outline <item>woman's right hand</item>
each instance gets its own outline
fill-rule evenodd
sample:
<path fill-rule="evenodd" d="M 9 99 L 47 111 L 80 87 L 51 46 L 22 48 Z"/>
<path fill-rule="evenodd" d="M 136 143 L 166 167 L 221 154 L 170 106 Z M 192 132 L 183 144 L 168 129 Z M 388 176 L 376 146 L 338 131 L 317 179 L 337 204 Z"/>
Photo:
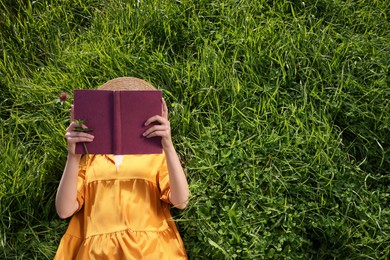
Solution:
<path fill-rule="evenodd" d="M 76 143 L 81 142 L 92 142 L 94 138 L 94 136 L 88 133 L 75 131 L 75 128 L 80 126 L 75 122 L 74 121 L 74 108 L 72 104 L 71 109 L 71 122 L 70 124 L 66 130 L 65 136 L 64 136 L 67 141 L 68 156 L 69 155 L 73 156 L 77 154 L 75 152 L 76 148 Z M 85 124 L 81 127 L 86 128 Z"/>

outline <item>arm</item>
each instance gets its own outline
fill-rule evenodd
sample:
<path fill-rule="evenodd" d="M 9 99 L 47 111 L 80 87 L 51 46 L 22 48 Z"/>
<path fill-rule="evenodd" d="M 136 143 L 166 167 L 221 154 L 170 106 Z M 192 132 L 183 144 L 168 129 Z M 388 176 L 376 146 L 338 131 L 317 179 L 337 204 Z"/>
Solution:
<path fill-rule="evenodd" d="M 176 207 L 180 209 L 184 209 L 188 205 L 189 191 L 187 180 L 182 167 L 178 156 L 173 146 L 168 149 L 164 149 L 166 157 L 169 175 L 170 185 L 171 191 L 169 195 L 169 199 Z"/>
<path fill-rule="evenodd" d="M 168 120 L 168 110 L 164 99 L 162 100 L 163 106 L 163 111 L 162 116 L 157 115 L 150 118 L 146 121 L 145 125 L 148 125 L 153 122 L 157 122 L 161 124 L 155 125 L 145 131 L 144 136 L 148 138 L 156 136 L 162 136 L 162 146 L 166 157 L 169 175 L 170 185 L 170 190 L 169 199 L 173 205 L 178 208 L 183 209 L 187 206 L 188 202 L 189 194 L 189 189 L 186 177 L 178 156 L 175 150 L 171 137 L 171 133 L 170 124 Z"/>
<path fill-rule="evenodd" d="M 67 141 L 68 154 L 66 163 L 59 186 L 57 190 L 56 199 L 55 203 L 56 207 L 57 214 L 62 218 L 67 218 L 71 216 L 75 213 L 79 206 L 77 199 L 77 183 L 79 166 L 81 155 L 75 154 L 76 142 L 90 142 L 93 140 L 93 136 L 87 133 L 75 132 L 74 128 L 78 126 L 73 120 L 73 107 L 72 105 L 71 114 L 71 123 L 66 130 L 65 137 Z"/>
<path fill-rule="evenodd" d="M 66 163 L 59 186 L 57 190 L 56 199 L 55 204 L 57 213 L 60 217 L 64 219 L 69 217 L 73 215 L 79 207 L 79 203 L 77 201 L 77 184 L 78 172 L 80 156 L 69 154 L 68 155 Z"/>

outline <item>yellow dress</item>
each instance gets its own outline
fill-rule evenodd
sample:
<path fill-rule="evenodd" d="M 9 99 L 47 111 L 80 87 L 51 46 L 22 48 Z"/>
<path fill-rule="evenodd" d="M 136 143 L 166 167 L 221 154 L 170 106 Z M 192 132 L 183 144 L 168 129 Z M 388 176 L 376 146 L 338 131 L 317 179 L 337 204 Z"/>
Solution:
<path fill-rule="evenodd" d="M 89 160 L 83 159 L 80 163 L 78 182 L 78 195 L 79 209 L 72 218 L 66 232 L 62 238 L 55 257 L 56 260 L 65 259 L 149 259 L 153 260 L 170 259 L 187 259 L 184 245 L 170 213 L 170 203 L 168 197 L 170 191 L 168 171 L 164 154 L 151 154 L 147 155 L 125 155 L 118 169 L 115 164 L 113 155 L 92 155 Z"/>

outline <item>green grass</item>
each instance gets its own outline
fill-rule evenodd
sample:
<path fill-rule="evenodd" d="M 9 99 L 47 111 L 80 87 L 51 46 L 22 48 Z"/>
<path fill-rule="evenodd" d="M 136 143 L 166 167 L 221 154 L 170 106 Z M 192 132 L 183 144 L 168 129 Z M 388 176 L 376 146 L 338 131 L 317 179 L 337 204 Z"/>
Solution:
<path fill-rule="evenodd" d="M 0 259 L 52 259 L 67 224 L 55 215 L 54 198 L 66 157 L 66 145 L 63 137 L 68 121 L 67 107 L 55 101 L 61 92 L 71 93 L 76 88 L 94 88 L 110 79 L 121 76 L 133 76 L 145 79 L 163 90 L 169 106 L 173 137 L 190 182 L 191 200 L 187 210 L 174 213 L 190 259 L 388 259 L 390 255 L 390 106 L 389 68 L 390 64 L 389 5 L 384 1 L 244 1 L 223 0 L 217 1 L 99 1 L 95 0 L 33 1 L 4 1 L 0 2 L 0 117 L 1 121 L 0 166 Z"/>

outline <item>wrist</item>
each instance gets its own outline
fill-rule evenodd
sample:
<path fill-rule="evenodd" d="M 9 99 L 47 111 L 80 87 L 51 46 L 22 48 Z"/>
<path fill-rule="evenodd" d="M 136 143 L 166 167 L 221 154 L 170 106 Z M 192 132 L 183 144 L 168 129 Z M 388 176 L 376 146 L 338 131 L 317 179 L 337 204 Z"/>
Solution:
<path fill-rule="evenodd" d="M 163 146 L 163 149 L 165 154 L 176 153 L 173 143 L 171 143 L 168 145 Z"/>
<path fill-rule="evenodd" d="M 68 161 L 80 161 L 82 155 L 80 154 L 68 153 L 67 157 Z"/>

